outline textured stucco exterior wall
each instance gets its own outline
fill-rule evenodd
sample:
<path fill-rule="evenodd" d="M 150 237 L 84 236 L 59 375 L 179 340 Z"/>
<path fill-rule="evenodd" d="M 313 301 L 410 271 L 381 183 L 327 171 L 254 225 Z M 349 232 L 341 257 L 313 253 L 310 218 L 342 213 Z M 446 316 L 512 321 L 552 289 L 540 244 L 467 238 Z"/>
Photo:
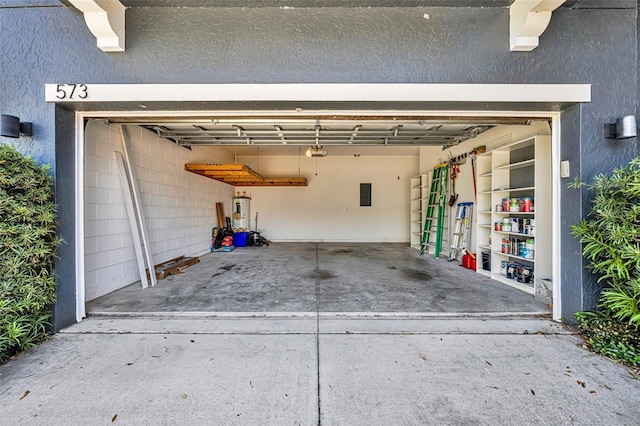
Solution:
<path fill-rule="evenodd" d="M 0 49 L 4 72 L 0 73 L 0 111 L 34 122 L 35 137 L 16 140 L 0 139 L 57 168 L 73 168 L 72 156 L 56 155 L 55 107 L 44 103 L 44 83 L 311 83 L 316 82 L 443 83 L 592 83 L 592 102 L 570 110 L 563 120 L 562 159 L 571 159 L 574 173 L 587 180 L 601 172 L 607 172 L 637 155 L 637 141 L 617 142 L 603 139 L 602 124 L 637 111 L 638 85 L 638 29 L 637 9 L 606 9 L 608 3 L 601 2 L 593 9 L 559 8 L 553 15 L 550 26 L 541 38 L 539 47 L 531 52 L 509 52 L 508 29 L 508 8 L 452 8 L 444 7 L 284 9 L 276 8 L 132 8 L 126 11 L 127 33 L 127 52 L 106 54 L 95 47 L 95 41 L 77 10 L 63 7 L 0 8 L 3 42 Z M 566 283 L 567 312 L 593 306 L 595 285 L 584 271 L 584 263 L 574 243 L 561 252 Z M 563 241 L 569 237 L 567 227 L 589 207 L 589 194 L 579 192 L 563 198 Z M 60 265 L 62 275 L 72 275 L 64 268 L 73 268 L 65 258 Z M 71 201 L 61 204 L 61 214 L 70 214 Z M 73 233 L 62 235 L 73 246 Z M 423 19 L 424 11 L 430 12 L 430 20 Z M 585 276 L 586 286 L 578 280 Z"/>

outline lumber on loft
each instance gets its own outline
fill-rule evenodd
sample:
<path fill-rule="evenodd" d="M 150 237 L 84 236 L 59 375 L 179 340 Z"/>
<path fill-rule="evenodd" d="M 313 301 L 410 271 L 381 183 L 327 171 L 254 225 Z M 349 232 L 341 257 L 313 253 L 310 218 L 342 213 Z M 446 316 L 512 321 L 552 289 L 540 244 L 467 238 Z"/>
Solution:
<path fill-rule="evenodd" d="M 219 181 L 236 186 L 307 186 L 307 180 L 303 177 L 264 177 L 247 166 L 239 164 L 185 164 L 185 170 Z"/>

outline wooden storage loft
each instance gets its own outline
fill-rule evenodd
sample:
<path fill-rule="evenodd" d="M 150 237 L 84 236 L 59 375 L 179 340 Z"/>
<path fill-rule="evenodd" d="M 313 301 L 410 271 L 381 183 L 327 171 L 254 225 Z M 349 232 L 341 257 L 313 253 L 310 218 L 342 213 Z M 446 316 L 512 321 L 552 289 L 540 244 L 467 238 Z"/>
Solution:
<path fill-rule="evenodd" d="M 240 164 L 185 164 L 185 170 L 198 174 L 229 184 L 236 186 L 307 186 L 307 180 L 303 177 L 288 177 L 266 178 L 248 167 Z"/>

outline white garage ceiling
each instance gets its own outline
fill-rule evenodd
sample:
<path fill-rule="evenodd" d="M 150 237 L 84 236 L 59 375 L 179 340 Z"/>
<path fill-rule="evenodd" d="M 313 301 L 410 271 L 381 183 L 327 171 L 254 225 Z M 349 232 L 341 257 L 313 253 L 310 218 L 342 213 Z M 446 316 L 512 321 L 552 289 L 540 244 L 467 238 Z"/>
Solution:
<path fill-rule="evenodd" d="M 179 145 L 187 147 L 200 146 L 221 146 L 238 155 L 298 155 L 312 146 L 322 146 L 334 155 L 364 154 L 369 155 L 416 155 L 420 146 L 430 146 L 448 148 L 473 138 L 499 124 L 526 124 L 529 119 L 509 118 L 466 118 L 444 117 L 434 118 L 402 116 L 325 116 L 298 118 L 284 117 L 219 117 L 205 118 L 201 117 L 172 119 L 109 120 L 113 122 L 139 125 Z"/>

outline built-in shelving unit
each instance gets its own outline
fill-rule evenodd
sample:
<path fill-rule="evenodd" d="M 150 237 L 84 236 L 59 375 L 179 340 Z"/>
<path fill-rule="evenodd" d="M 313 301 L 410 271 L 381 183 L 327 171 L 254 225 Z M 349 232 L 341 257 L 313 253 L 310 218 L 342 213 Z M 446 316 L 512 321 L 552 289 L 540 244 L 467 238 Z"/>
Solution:
<path fill-rule="evenodd" d="M 477 233 L 478 273 L 532 294 L 534 294 L 534 278 L 551 278 L 552 271 L 551 210 L 551 142 L 549 136 L 535 136 L 530 138 L 498 147 L 477 157 L 476 177 L 477 185 Z M 487 271 L 481 262 L 483 256 L 489 258 L 490 267 Z"/>
<path fill-rule="evenodd" d="M 425 173 L 411 178 L 411 208 L 410 215 L 411 237 L 410 239 L 411 247 L 419 250 L 421 245 L 421 241 L 424 224 L 425 215 L 428 202 L 430 186 L 430 179 L 431 173 Z"/>

